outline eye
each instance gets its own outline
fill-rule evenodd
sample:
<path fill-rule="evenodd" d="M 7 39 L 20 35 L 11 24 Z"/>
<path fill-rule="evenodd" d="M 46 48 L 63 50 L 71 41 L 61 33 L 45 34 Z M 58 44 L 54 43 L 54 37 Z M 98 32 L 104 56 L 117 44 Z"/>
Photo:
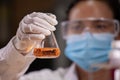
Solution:
<path fill-rule="evenodd" d="M 108 26 L 105 24 L 97 24 L 95 27 L 96 30 L 107 30 Z"/>
<path fill-rule="evenodd" d="M 105 25 L 99 24 L 95 26 L 97 27 L 95 28 L 100 29 L 105 29 L 107 27 Z"/>
<path fill-rule="evenodd" d="M 79 22 L 74 22 L 70 24 L 68 28 L 68 33 L 71 34 L 79 34 L 83 31 L 84 27 L 84 25 Z"/>
<path fill-rule="evenodd" d="M 83 25 L 79 23 L 73 23 L 71 26 L 72 31 L 73 30 L 76 30 L 77 31 L 82 29 L 83 27 Z"/>

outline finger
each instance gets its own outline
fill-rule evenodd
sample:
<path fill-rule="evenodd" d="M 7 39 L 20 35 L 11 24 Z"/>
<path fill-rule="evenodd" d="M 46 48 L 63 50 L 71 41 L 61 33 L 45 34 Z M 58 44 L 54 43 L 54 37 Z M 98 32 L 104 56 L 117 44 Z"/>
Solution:
<path fill-rule="evenodd" d="M 54 19 L 56 19 L 56 16 L 51 13 L 44 13 L 46 14 Z"/>
<path fill-rule="evenodd" d="M 56 19 L 56 16 L 50 13 L 38 13 L 37 17 L 41 18 L 45 20 L 52 25 L 57 25 L 58 23 Z"/>
<path fill-rule="evenodd" d="M 22 20 L 19 25 L 20 31 L 23 33 L 28 33 L 32 31 L 31 28 L 31 26 L 28 27 L 28 24 L 27 24 Z"/>
<path fill-rule="evenodd" d="M 26 24 L 29 24 L 33 22 L 32 18 L 28 15 L 24 17 L 22 21 Z"/>
<path fill-rule="evenodd" d="M 51 32 L 50 31 L 45 29 L 33 24 L 28 24 L 28 25 L 24 27 L 23 31 L 24 33 L 37 34 L 42 34 L 46 35 L 46 36 L 51 34 Z"/>
<path fill-rule="evenodd" d="M 31 40 L 37 41 L 41 41 L 41 40 L 45 39 L 45 35 L 43 34 L 31 34 L 29 35 Z"/>
<path fill-rule="evenodd" d="M 32 17 L 32 18 L 37 16 L 38 15 L 37 12 L 34 12 L 28 15 L 31 17 Z"/>
<path fill-rule="evenodd" d="M 46 21 L 37 17 L 34 17 L 33 19 L 33 23 L 39 26 L 49 30 L 51 31 L 55 31 L 57 29 L 55 27 L 51 25 Z"/>
<path fill-rule="evenodd" d="M 19 27 L 18 31 L 17 31 L 17 34 L 16 34 L 20 40 L 30 40 L 34 38 L 31 38 L 31 36 L 35 36 L 36 37 L 37 36 L 38 37 L 38 39 L 41 39 L 41 40 L 45 38 L 45 35 L 44 34 L 27 34 L 25 33 L 21 30 L 21 27 Z M 38 36 L 37 35 L 38 35 Z"/>
<path fill-rule="evenodd" d="M 30 14 L 30 17 L 34 18 L 32 17 L 38 17 L 45 20 L 52 25 L 57 25 L 58 23 L 56 19 L 56 16 L 50 13 L 44 13 L 38 12 L 34 12 Z"/>
<path fill-rule="evenodd" d="M 25 39 L 26 41 L 29 40 L 40 41 L 44 39 L 45 37 L 45 35 L 43 34 L 26 34 L 22 33 L 18 35 L 19 39 L 24 41 Z"/>
<path fill-rule="evenodd" d="M 22 20 L 19 25 L 19 31 L 22 31 L 20 32 L 25 33 L 26 32 L 24 28 L 28 26 L 23 20 Z M 32 31 L 30 29 L 32 28 L 29 28 L 29 31 Z"/>

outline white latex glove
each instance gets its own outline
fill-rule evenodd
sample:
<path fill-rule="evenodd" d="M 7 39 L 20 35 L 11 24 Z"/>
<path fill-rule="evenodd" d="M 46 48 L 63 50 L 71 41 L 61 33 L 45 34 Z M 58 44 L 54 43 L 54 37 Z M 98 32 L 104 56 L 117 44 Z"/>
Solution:
<path fill-rule="evenodd" d="M 34 13 L 29 14 L 23 18 L 19 25 L 19 27 L 16 34 L 16 37 L 13 41 L 13 43 L 15 47 L 18 51 L 22 51 L 20 52 L 25 54 L 32 50 L 33 46 L 34 48 L 36 44 L 36 42 L 41 42 L 45 37 L 46 36 L 51 34 L 51 31 L 55 31 L 57 29 L 54 27 L 57 23 L 56 16 L 52 14 L 48 13 L 32 12 Z M 41 46 L 40 44 L 39 46 Z"/>

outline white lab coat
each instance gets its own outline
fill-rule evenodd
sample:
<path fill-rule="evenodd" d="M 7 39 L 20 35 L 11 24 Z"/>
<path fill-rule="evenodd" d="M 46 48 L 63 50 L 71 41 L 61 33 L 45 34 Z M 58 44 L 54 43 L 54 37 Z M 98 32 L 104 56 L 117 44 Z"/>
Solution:
<path fill-rule="evenodd" d="M 14 47 L 11 41 L 13 40 L 11 40 L 8 44 L 8 45 L 1 49 L 0 50 L 0 80 L 78 80 L 76 75 L 75 68 L 75 64 L 74 64 L 70 67 L 65 69 L 61 68 L 57 69 L 58 70 L 53 71 L 49 69 L 44 69 L 40 71 L 38 71 L 32 72 L 26 75 L 23 75 L 28 68 L 31 63 L 32 63 L 35 58 L 31 57 L 26 57 L 20 54 Z M 116 73 L 118 74 L 114 77 L 117 78 L 114 80 L 120 80 L 118 76 L 120 75 L 119 72 L 120 72 L 119 69 Z"/>
<path fill-rule="evenodd" d="M 36 71 L 28 74 L 21 77 L 20 80 L 78 80 L 76 75 L 75 68 L 75 64 L 72 64 L 69 68 L 63 69 L 65 68 L 58 68 L 57 70 L 53 71 L 49 69 L 44 69 L 40 71 Z"/>

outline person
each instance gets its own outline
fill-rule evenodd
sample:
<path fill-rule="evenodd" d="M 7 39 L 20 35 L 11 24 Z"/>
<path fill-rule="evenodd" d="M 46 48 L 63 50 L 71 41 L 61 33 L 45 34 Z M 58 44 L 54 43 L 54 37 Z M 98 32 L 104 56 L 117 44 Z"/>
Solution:
<path fill-rule="evenodd" d="M 65 69 L 61 68 L 56 69 L 58 70 L 53 71 L 49 69 L 46 69 L 29 73 L 30 74 L 23 75 L 30 65 L 35 59 L 34 57 L 25 57 L 28 55 L 32 53 L 34 48 L 39 46 L 40 48 L 42 45 L 35 44 L 39 41 L 41 43 L 43 39 L 45 39 L 46 36 L 51 34 L 51 31 L 55 31 L 56 29 L 54 26 L 58 23 L 55 15 L 48 13 L 34 12 L 30 14 L 29 14 L 22 19 L 19 25 L 19 27 L 16 33 L 16 34 L 4 48 L 0 49 L 0 80 L 87 80 L 92 77 L 89 75 L 93 75 L 92 79 L 95 80 L 113 80 L 111 73 L 112 71 L 108 69 L 98 68 L 91 68 L 91 65 L 95 63 L 100 63 L 107 62 L 108 60 L 108 54 L 111 49 L 111 44 L 114 39 L 118 36 L 119 32 L 119 5 L 118 0 L 76 0 L 69 9 L 68 11 L 68 15 L 67 19 L 68 21 L 63 22 L 62 25 L 63 32 L 63 36 L 66 41 L 65 55 L 70 59 L 73 63 L 70 67 Z"/>

